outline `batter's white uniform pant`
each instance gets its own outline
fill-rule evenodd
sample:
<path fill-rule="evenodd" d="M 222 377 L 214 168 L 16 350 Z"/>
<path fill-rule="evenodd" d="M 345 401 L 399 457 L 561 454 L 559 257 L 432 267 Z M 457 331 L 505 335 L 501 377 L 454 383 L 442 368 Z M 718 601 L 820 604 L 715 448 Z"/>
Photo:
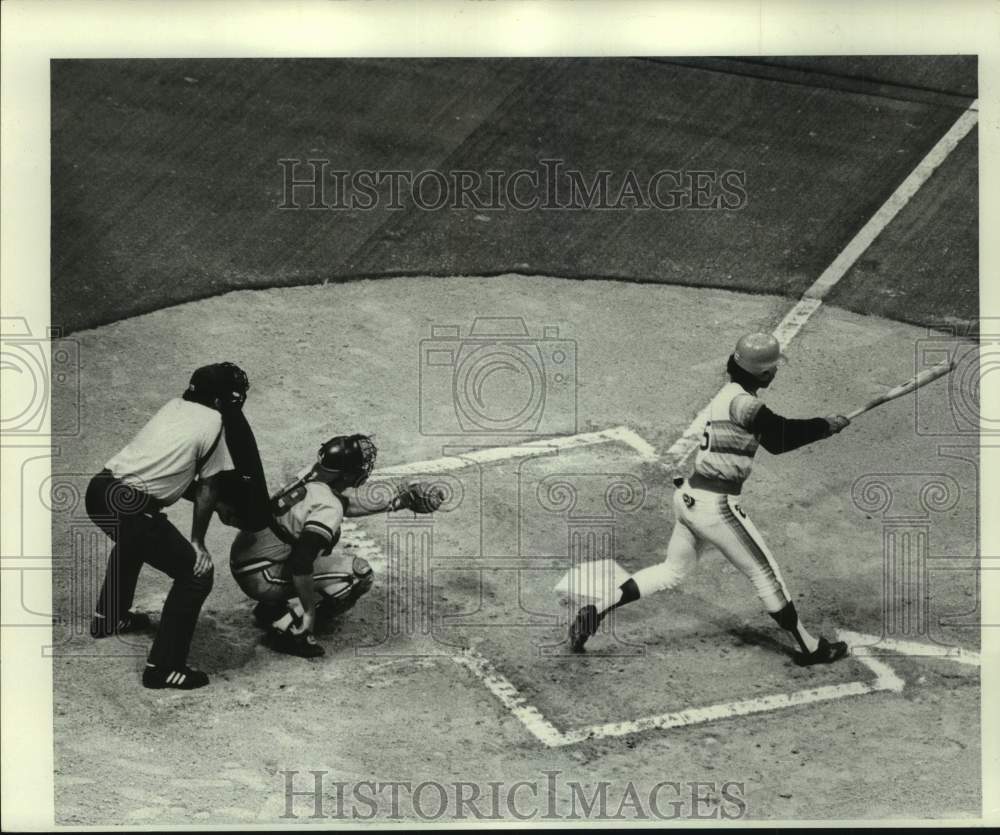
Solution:
<path fill-rule="evenodd" d="M 711 544 L 748 578 L 768 612 L 776 613 L 792 600 L 774 558 L 756 527 L 737 502 L 739 497 L 691 488 L 686 481 L 676 489 L 673 500 L 676 521 L 663 562 L 637 572 L 633 577 L 642 597 L 660 590 L 678 588 L 696 566 L 705 547 Z"/>

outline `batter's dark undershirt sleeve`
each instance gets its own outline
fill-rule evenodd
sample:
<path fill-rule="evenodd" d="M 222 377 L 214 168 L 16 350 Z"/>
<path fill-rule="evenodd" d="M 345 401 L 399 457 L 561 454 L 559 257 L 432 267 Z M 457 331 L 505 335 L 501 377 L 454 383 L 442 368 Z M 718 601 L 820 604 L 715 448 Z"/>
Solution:
<path fill-rule="evenodd" d="M 312 574 L 314 561 L 319 554 L 329 547 L 329 541 L 319 534 L 311 531 L 304 531 L 300 536 L 294 546 L 288 562 L 293 575 L 301 575 Z"/>
<path fill-rule="evenodd" d="M 829 423 L 823 418 L 799 419 L 786 418 L 776 414 L 766 406 L 761 405 L 751 423 L 750 430 L 759 438 L 761 446 L 771 454 L 779 454 L 793 450 L 818 440 L 830 437 Z"/>

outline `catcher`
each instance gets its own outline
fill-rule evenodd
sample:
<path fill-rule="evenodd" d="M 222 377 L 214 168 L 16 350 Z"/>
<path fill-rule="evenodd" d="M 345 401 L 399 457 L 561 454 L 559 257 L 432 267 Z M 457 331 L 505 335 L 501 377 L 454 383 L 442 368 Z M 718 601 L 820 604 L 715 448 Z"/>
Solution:
<path fill-rule="evenodd" d="M 277 651 L 307 658 L 322 656 L 325 652 L 312 633 L 317 616 L 336 616 L 348 611 L 371 587 L 375 578 L 367 561 L 356 557 L 349 571 L 343 571 L 342 560 L 332 554 L 340 538 L 342 519 L 407 509 L 420 513 L 433 513 L 443 503 L 444 493 L 420 483 L 402 488 L 383 501 L 360 500 L 356 493 L 349 499 L 345 492 L 361 487 L 370 476 L 378 452 L 370 436 L 335 436 L 320 447 L 316 463 L 308 467 L 272 497 L 267 518 L 252 517 L 246 483 L 234 471 L 219 474 L 216 511 L 223 524 L 241 529 L 231 547 L 230 568 L 240 588 L 258 603 L 253 612 L 258 624 L 268 629 L 268 644 Z"/>

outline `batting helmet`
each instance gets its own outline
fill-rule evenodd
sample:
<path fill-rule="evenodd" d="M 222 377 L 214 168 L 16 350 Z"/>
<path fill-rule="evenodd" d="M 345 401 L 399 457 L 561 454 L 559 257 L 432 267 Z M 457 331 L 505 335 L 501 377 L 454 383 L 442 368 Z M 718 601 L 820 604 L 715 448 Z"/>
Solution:
<path fill-rule="evenodd" d="M 733 358 L 737 366 L 755 376 L 759 377 L 775 371 L 780 363 L 786 359 L 781 350 L 780 342 L 771 333 L 756 332 L 745 335 L 739 339 L 733 353 Z"/>
<path fill-rule="evenodd" d="M 335 436 L 323 444 L 319 449 L 316 470 L 320 480 L 326 481 L 341 477 L 346 477 L 347 486 L 359 487 L 367 480 L 373 469 L 377 453 L 377 449 L 373 441 L 369 436 L 356 434 L 348 436 Z"/>
<path fill-rule="evenodd" d="M 245 401 L 250 384 L 246 373 L 236 364 L 228 362 L 207 365 L 199 368 L 193 373 L 183 398 L 214 408 L 217 401 L 220 408 L 241 408 Z"/>

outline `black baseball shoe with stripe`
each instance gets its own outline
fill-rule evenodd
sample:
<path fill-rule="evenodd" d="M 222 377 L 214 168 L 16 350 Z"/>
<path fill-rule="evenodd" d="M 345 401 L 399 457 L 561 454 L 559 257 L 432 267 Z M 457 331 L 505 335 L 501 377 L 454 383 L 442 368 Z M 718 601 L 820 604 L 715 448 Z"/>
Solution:
<path fill-rule="evenodd" d="M 574 620 L 570 626 L 569 635 L 572 652 L 583 652 L 585 644 L 589 637 L 595 634 L 602 619 L 595 605 L 590 604 L 580 608 Z"/>
<path fill-rule="evenodd" d="M 820 637 L 817 648 L 813 653 L 800 653 L 796 658 L 796 663 L 800 666 L 811 666 L 819 664 L 825 664 L 834 662 L 848 655 L 848 646 L 846 642 L 840 641 L 831 643 L 826 638 Z"/>
<path fill-rule="evenodd" d="M 170 689 L 191 690 L 206 686 L 209 682 L 208 675 L 201 671 L 194 670 L 186 666 L 175 670 L 153 666 L 147 664 L 142 677 L 143 686 L 150 689 Z"/>
<path fill-rule="evenodd" d="M 315 658 L 325 655 L 325 649 L 318 643 L 310 632 L 295 634 L 288 631 L 272 629 L 267 642 L 271 649 L 282 653 L 305 658 Z"/>
<path fill-rule="evenodd" d="M 146 614 L 129 611 L 114 625 L 104 616 L 95 614 L 91 622 L 90 631 L 93 638 L 99 639 L 118 634 L 126 634 L 149 629 L 151 625 L 150 617 Z"/>
<path fill-rule="evenodd" d="M 258 626 L 265 629 L 271 627 L 272 624 L 288 611 L 287 607 L 283 604 L 278 604 L 266 602 L 258 602 L 254 607 L 252 611 L 253 618 Z"/>

